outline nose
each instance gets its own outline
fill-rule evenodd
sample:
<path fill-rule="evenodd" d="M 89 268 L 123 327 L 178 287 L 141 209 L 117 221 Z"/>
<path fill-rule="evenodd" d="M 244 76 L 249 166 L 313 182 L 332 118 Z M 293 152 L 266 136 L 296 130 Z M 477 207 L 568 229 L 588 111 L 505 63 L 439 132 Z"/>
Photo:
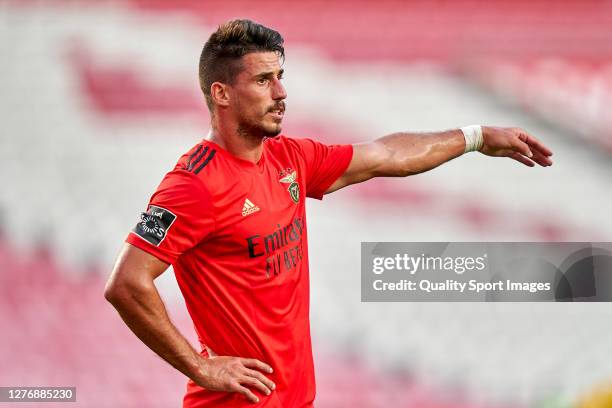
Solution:
<path fill-rule="evenodd" d="M 286 91 L 283 85 L 279 79 L 275 79 L 274 82 L 272 98 L 275 100 L 281 100 L 286 99 L 287 95 Z"/>

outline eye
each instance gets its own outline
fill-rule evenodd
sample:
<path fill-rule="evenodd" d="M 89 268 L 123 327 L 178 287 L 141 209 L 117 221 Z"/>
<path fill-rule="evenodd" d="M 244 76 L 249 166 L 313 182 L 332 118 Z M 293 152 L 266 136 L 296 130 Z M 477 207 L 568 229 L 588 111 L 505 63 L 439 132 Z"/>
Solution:
<path fill-rule="evenodd" d="M 268 81 L 268 79 L 266 78 L 260 78 L 257 80 L 257 84 L 261 85 L 265 85 Z"/>

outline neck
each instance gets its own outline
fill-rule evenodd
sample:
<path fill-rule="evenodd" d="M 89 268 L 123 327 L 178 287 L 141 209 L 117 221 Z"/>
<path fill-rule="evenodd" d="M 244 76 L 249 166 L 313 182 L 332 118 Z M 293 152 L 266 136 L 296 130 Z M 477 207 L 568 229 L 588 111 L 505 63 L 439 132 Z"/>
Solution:
<path fill-rule="evenodd" d="M 223 126 L 220 122 L 213 119 L 212 124 L 212 128 L 207 138 L 238 158 L 249 161 L 256 164 L 260 159 L 262 155 L 263 145 L 262 146 L 263 138 L 251 135 L 247 133 L 236 124 Z"/>

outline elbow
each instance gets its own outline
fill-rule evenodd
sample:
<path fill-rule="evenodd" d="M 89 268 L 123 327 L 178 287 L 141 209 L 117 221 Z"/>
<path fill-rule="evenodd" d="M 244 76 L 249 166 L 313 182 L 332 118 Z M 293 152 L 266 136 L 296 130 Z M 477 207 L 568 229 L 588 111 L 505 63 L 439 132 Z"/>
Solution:
<path fill-rule="evenodd" d="M 132 277 L 128 277 L 120 273 L 113 273 L 107 282 L 104 291 L 104 298 L 117 309 L 123 306 L 129 306 L 129 304 L 143 296 L 146 296 L 152 289 L 153 285 L 152 281 L 148 281 L 145 279 L 137 279 Z"/>
<path fill-rule="evenodd" d="M 104 290 L 104 298 L 117 309 L 120 307 L 124 308 L 129 307 L 133 302 L 149 295 L 155 288 L 153 281 L 168 266 L 159 261 L 155 258 L 138 249 L 134 248 L 129 245 L 125 245 L 120 254 L 106 283 Z"/>
<path fill-rule="evenodd" d="M 131 294 L 132 290 L 128 281 L 127 283 L 124 279 L 120 279 L 117 274 L 113 274 L 108 280 L 104 289 L 104 298 L 111 304 L 116 307 L 122 304 L 127 300 L 133 296 Z"/>
<path fill-rule="evenodd" d="M 119 286 L 115 280 L 111 277 L 107 282 L 104 289 L 104 298 L 110 303 L 114 305 L 119 302 L 120 294 L 120 290 Z"/>

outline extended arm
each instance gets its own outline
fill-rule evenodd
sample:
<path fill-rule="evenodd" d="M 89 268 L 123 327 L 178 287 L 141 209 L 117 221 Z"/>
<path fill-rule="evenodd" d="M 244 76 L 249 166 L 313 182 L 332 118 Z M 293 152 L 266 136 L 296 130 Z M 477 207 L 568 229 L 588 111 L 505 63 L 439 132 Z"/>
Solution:
<path fill-rule="evenodd" d="M 346 186 L 368 180 L 374 177 L 403 177 L 424 172 L 432 169 L 463 154 L 466 146 L 464 134 L 460 129 L 440 132 L 426 133 L 397 133 L 388 135 L 368 143 L 354 145 L 353 157 L 346 171 L 325 193 L 330 193 Z M 549 157 L 553 153 L 535 138 L 523 130 L 514 128 L 482 127 L 482 147 L 478 150 L 485 155 L 511 158 L 531 167 L 536 163 L 542 166 L 550 166 L 552 162 Z"/>
<path fill-rule="evenodd" d="M 197 384 L 209 390 L 241 393 L 252 402 L 257 402 L 258 398 L 244 385 L 253 387 L 268 395 L 274 388 L 274 384 L 260 372 L 272 373 L 272 368 L 259 360 L 234 357 L 213 357 L 206 359 L 199 354 L 180 333 L 170 320 L 162 300 L 154 284 L 154 279 L 167 269 L 168 265 L 155 257 L 129 244 L 125 244 L 120 254 L 105 290 L 105 297 L 117 310 L 130 329 L 152 350 L 178 370 L 190 378 Z"/>

